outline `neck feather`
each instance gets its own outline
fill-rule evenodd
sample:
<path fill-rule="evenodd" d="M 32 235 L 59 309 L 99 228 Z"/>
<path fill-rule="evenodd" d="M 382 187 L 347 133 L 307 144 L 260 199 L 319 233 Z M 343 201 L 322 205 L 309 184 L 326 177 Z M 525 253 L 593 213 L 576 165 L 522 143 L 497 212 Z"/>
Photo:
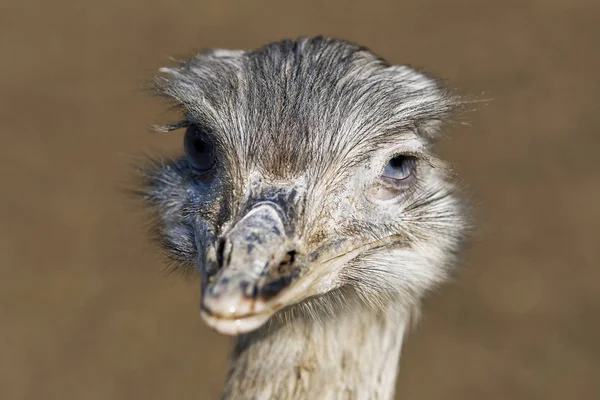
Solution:
<path fill-rule="evenodd" d="M 250 334 L 241 336 L 237 339 L 232 355 L 223 398 L 228 400 L 247 399 L 393 399 L 399 357 L 404 332 L 408 322 L 409 314 L 394 304 L 389 304 L 377 313 L 364 307 L 353 309 L 322 319 L 291 318 L 270 324 Z"/>

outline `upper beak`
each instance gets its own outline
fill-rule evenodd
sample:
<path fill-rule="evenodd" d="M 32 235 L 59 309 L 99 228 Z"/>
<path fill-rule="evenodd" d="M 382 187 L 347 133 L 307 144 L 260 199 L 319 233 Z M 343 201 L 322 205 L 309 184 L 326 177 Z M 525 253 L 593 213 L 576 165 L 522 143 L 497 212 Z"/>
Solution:
<path fill-rule="evenodd" d="M 251 331 L 262 325 L 279 309 L 287 304 L 290 299 L 284 292 L 301 273 L 295 262 L 296 254 L 294 243 L 287 236 L 283 210 L 273 202 L 261 202 L 256 205 L 219 240 L 216 257 L 219 270 L 204 285 L 202 296 L 201 315 L 208 324 L 221 333 L 233 335 Z"/>

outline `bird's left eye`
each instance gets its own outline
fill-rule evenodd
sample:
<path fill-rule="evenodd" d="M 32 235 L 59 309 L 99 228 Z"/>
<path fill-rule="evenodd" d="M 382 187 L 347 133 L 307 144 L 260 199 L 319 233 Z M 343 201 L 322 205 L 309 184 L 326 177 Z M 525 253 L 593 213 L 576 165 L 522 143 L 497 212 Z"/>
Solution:
<path fill-rule="evenodd" d="M 410 183 L 415 177 L 417 162 L 416 157 L 407 155 L 397 155 L 390 160 L 383 171 L 382 178 L 389 183 Z"/>
<path fill-rule="evenodd" d="M 184 139 L 184 148 L 187 159 L 191 166 L 202 173 L 212 169 L 215 162 L 212 142 L 206 132 L 194 125 L 190 125 L 186 131 Z"/>

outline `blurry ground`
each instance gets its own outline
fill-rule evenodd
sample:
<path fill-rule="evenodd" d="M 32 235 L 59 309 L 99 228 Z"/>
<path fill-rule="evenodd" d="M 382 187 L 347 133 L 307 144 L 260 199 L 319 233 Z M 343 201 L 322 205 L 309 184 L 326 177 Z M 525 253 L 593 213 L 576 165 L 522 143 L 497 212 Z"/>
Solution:
<path fill-rule="evenodd" d="M 422 324 L 405 346 L 398 386 L 401 399 L 600 399 L 600 256 L 598 251 L 600 222 L 600 101 L 600 3 L 592 0 L 482 1 L 421 0 L 296 2 L 268 1 L 207 2 L 187 0 L 161 1 L 3 1 L 0 5 L 0 223 L 0 399 L 217 399 L 223 378 L 229 341 L 209 331 L 198 318 L 198 282 L 162 273 L 161 259 L 147 241 L 143 213 L 119 191 L 131 178 L 129 163 L 143 152 L 178 154 L 181 134 L 152 135 L 148 125 L 171 120 L 165 105 L 138 90 L 169 58 L 207 47 L 251 48 L 276 39 L 321 33 L 356 40 L 396 63 L 409 63 L 443 77 L 463 92 L 494 99 L 468 116 L 472 127 L 455 125 L 438 151 L 452 162 L 473 195 L 479 227 L 476 240 L 465 253 L 465 269 L 457 279 L 428 300 Z"/>

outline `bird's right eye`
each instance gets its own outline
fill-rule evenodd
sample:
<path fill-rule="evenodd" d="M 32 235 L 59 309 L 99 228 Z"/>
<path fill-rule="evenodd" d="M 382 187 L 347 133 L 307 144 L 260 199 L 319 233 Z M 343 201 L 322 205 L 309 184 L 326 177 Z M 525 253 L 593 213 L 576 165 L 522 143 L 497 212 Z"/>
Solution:
<path fill-rule="evenodd" d="M 186 158 L 192 167 L 200 172 L 205 172 L 213 168 L 215 162 L 212 142 L 206 132 L 196 125 L 192 125 L 187 128 L 184 138 L 184 147 Z"/>

